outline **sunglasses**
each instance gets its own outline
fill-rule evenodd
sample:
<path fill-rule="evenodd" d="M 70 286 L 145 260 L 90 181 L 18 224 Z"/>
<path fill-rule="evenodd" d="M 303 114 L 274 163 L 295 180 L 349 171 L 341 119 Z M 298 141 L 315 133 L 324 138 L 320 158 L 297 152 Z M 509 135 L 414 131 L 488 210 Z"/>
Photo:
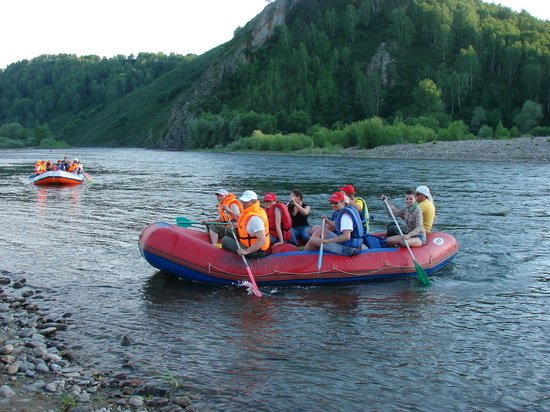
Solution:
<path fill-rule="evenodd" d="M 330 204 L 335 205 L 340 203 L 341 202 L 334 201 L 330 201 Z"/>

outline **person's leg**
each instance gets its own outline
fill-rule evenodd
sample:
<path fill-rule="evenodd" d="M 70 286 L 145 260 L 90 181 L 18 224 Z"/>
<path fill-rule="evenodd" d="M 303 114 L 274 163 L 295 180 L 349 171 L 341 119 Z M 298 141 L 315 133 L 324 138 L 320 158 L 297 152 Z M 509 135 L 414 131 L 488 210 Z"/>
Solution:
<path fill-rule="evenodd" d="M 302 239 L 303 241 L 307 243 L 307 242 L 311 236 L 309 231 L 311 227 L 307 226 L 303 226 L 296 229 L 298 229 L 298 238 Z"/>
<path fill-rule="evenodd" d="M 213 228 L 212 226 L 208 228 L 211 244 L 213 244 L 214 245 L 218 243 L 218 238 L 219 240 L 218 234 L 212 230 Z"/>
<path fill-rule="evenodd" d="M 299 235 L 299 233 L 298 228 L 291 228 L 291 238 L 289 241 L 289 243 L 294 245 L 298 247 L 298 243 L 297 239 L 298 239 L 297 235 Z"/>
<path fill-rule="evenodd" d="M 239 247 L 238 248 L 237 241 L 233 238 L 228 236 L 224 236 L 222 240 L 222 248 L 231 252 L 236 253 Z"/>
<path fill-rule="evenodd" d="M 422 240 L 417 237 L 413 237 L 406 240 L 406 241 L 410 248 L 411 247 L 417 247 L 422 246 Z"/>
<path fill-rule="evenodd" d="M 387 238 L 386 239 L 386 243 L 387 247 L 402 246 L 402 239 L 401 235 L 397 235 L 395 236 L 391 236 Z"/>

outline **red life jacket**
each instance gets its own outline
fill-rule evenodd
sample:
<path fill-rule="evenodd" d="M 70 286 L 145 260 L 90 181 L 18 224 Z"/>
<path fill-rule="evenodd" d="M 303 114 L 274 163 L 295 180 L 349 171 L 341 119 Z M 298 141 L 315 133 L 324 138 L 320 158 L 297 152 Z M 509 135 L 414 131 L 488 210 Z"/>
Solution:
<path fill-rule="evenodd" d="M 273 206 L 266 210 L 268 218 L 269 224 L 269 233 L 277 238 L 278 236 L 276 228 L 275 215 L 275 209 L 279 209 L 281 213 L 281 228 L 283 235 L 283 240 L 288 241 L 291 239 L 292 235 L 291 231 L 292 225 L 292 220 L 290 214 L 286 205 L 280 202 L 276 202 Z"/>

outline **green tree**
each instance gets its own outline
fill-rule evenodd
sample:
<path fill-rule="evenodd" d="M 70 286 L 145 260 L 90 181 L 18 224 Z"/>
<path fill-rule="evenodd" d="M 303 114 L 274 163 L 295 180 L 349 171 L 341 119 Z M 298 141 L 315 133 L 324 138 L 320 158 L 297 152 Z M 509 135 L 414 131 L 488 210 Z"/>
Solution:
<path fill-rule="evenodd" d="M 444 112 L 444 105 L 442 99 L 442 92 L 431 79 L 425 79 L 420 81 L 413 91 L 412 94 L 412 104 L 411 111 L 414 116 L 427 115 L 438 115 Z"/>
<path fill-rule="evenodd" d="M 526 132 L 539 125 L 540 120 L 543 118 L 542 106 L 539 104 L 530 100 L 526 100 L 521 110 L 514 118 L 514 123 L 517 128 L 522 132 Z"/>
<path fill-rule="evenodd" d="M 400 7 L 393 9 L 389 16 L 391 23 L 391 31 L 395 36 L 402 46 L 409 46 L 412 42 L 414 38 L 415 34 L 415 28 L 413 23 L 403 7 Z"/>

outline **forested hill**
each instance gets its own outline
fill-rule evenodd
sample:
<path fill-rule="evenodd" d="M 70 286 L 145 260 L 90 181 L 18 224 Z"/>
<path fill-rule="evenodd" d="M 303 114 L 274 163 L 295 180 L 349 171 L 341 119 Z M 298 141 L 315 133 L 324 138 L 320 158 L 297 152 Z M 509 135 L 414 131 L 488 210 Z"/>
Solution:
<path fill-rule="evenodd" d="M 105 60 L 67 56 L 50 56 L 12 65 L 0 74 L 0 124 L 19 124 L 26 128 L 48 126 L 55 136 L 72 144 L 183 147 L 209 147 L 225 145 L 252 134 L 303 133 L 313 136 L 320 130 L 335 131 L 363 122 L 419 127 L 428 138 L 456 138 L 469 132 L 482 137 L 500 137 L 532 132 L 536 126 L 548 126 L 550 118 L 550 23 L 503 7 L 470 0 L 276 0 L 243 28 L 237 28 L 234 39 L 199 57 L 165 56 L 156 59 L 121 58 L 115 71 L 107 69 Z M 358 138 L 339 139 L 336 144 L 372 146 L 376 144 L 367 134 Z M 79 75 L 69 76 L 58 66 L 70 63 Z M 322 146 L 322 139 L 314 139 L 312 144 Z M 448 132 L 452 126 L 460 132 Z"/>

